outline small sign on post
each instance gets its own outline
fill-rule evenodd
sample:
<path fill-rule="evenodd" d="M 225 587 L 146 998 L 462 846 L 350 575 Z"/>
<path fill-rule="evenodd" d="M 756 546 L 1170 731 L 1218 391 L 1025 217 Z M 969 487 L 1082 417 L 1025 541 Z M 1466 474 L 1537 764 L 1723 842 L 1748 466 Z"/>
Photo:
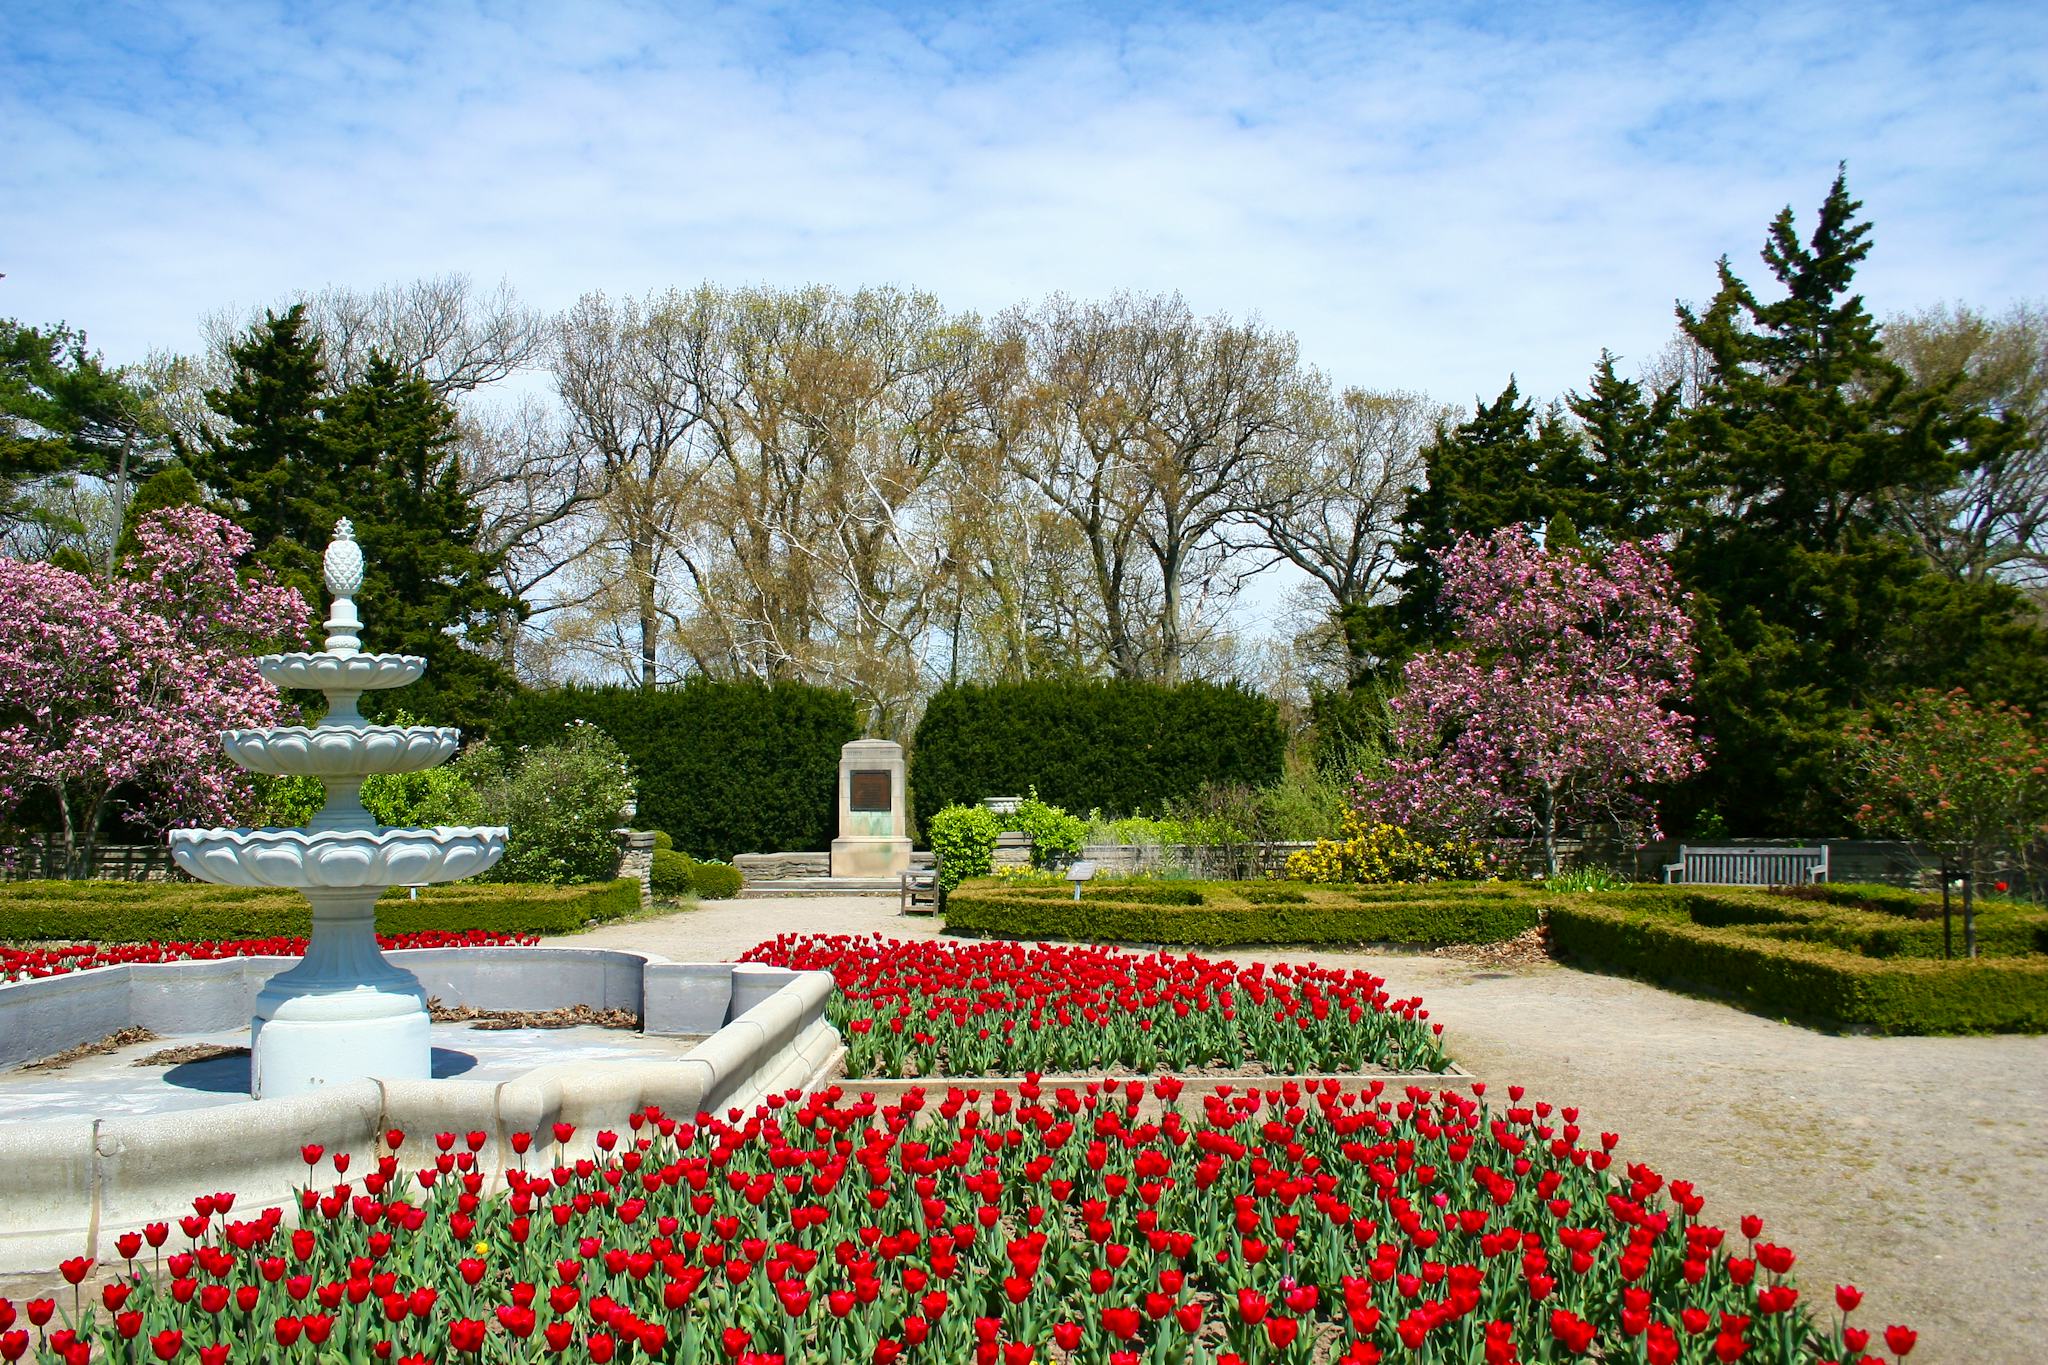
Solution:
<path fill-rule="evenodd" d="M 1066 878 L 1073 884 L 1073 899 L 1079 902 L 1082 884 L 1092 878 L 1096 872 L 1096 864 L 1089 860 L 1078 860 L 1069 865 Z"/>

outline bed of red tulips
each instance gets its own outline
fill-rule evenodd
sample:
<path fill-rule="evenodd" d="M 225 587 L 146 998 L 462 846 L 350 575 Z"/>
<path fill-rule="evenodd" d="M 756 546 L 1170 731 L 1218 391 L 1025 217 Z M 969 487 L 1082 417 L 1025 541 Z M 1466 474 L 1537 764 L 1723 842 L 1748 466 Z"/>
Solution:
<path fill-rule="evenodd" d="M 1142 954 L 1099 946 L 896 940 L 873 936 L 785 935 L 753 948 L 743 960 L 832 973 L 838 986 L 828 1013 L 846 1043 L 851 1076 L 960 1076 L 1200 1070 L 1214 1068 L 1300 1075 L 1379 1067 L 1404 1072 L 1441 1072 L 1447 1064 L 1439 1034 L 1419 999 L 1392 998 L 1383 980 L 1365 971 L 1264 964 L 1245 966 L 1190 954 Z"/>
<path fill-rule="evenodd" d="M 305 937 L 275 937 L 271 938 L 217 941 L 120 943 L 86 943 L 16 948 L 0 945 L 0 982 L 44 977 L 115 965 L 256 956 L 302 956 L 308 943 Z M 488 946 L 527 946 L 539 941 L 535 935 L 473 930 L 461 932 L 426 931 L 377 936 L 380 947 L 391 949 Z"/>
<path fill-rule="evenodd" d="M 191 1216 L 119 1239 L 120 1277 L 97 1293 L 0 1305 L 0 1358 L 56 1362 L 421 1361 L 772 1362 L 1144 1365 L 1308 1365 L 1312 1362 L 1865 1362 L 1906 1355 L 1913 1333 L 1861 1327 L 1853 1287 L 1809 1299 L 1793 1283 L 1795 1258 L 1750 1217 L 1724 1228 L 1687 1184 L 1615 1159 L 1613 1134 L 1581 1134 L 1573 1113 L 1510 1094 L 1499 1109 L 1464 1091 L 1321 1083 L 1221 1091 L 1190 1112 L 1173 1077 L 1047 1093 L 1028 1079 L 1012 1093 L 913 1092 L 891 1106 L 836 1090 L 680 1121 L 651 1110 L 586 1145 L 564 1126 L 527 1144 L 500 1178 L 477 1163 L 486 1135 L 387 1136 L 377 1154 L 303 1153 L 312 1172 L 298 1212 L 241 1209 L 230 1193 L 198 1197 Z M 78 1286 L 93 1268 L 76 1260 L 63 1271 Z"/>

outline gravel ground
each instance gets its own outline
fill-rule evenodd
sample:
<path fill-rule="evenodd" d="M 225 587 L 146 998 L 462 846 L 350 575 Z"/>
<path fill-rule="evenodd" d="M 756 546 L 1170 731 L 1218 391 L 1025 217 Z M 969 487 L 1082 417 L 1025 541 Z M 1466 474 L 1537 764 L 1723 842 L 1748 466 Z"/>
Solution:
<path fill-rule="evenodd" d="M 1520 1082 L 1535 1097 L 1580 1106 L 1586 1131 L 1618 1130 L 1621 1156 L 1700 1184 L 1708 1214 L 1731 1226 L 1743 1212 L 1764 1217 L 1767 1236 L 1796 1248 L 1806 1298 L 1831 1311 L 1831 1285 L 1854 1281 L 1870 1295 L 1859 1320 L 1872 1329 L 1903 1320 L 1923 1333 L 1910 1365 L 1991 1365 L 2040 1359 L 2048 1331 L 2048 1037 L 1874 1038 L 1826 1035 L 1625 980 L 1549 964 L 1495 965 L 1422 955 L 1247 950 L 1229 957 L 1365 967 L 1386 978 L 1397 995 L 1422 995 L 1460 1064 L 1499 1089 Z M 682 913 L 603 928 L 559 943 L 639 949 L 679 960 L 727 960 L 779 932 L 883 933 L 897 938 L 937 936 L 935 916 L 901 917 L 894 897 L 821 897 L 715 902 Z"/>

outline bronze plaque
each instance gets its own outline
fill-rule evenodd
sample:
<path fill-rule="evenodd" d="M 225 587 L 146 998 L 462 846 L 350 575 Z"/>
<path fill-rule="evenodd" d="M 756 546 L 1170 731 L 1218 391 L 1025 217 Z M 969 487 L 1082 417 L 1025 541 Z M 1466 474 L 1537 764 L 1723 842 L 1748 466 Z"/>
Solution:
<path fill-rule="evenodd" d="M 858 812 L 892 811 L 891 770 L 855 770 L 849 774 L 850 790 L 849 809 Z"/>

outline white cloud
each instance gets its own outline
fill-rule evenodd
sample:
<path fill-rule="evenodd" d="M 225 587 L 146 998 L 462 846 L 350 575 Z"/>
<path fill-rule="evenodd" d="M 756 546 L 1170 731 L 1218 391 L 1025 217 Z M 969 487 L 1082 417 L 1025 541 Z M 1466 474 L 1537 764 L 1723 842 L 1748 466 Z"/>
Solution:
<path fill-rule="evenodd" d="M 1881 312 L 1953 297 L 1989 304 L 2048 292 L 2048 168 L 2042 159 L 2044 20 L 2019 6 L 1892 10 L 1859 3 L 1681 8 L 1513 7 L 1491 21 L 1445 7 L 1147 11 L 1113 24 L 1082 8 L 948 16 L 821 8 L 812 14 L 635 6 L 400 6 L 347 13 L 198 4 L 0 21 L 0 262 L 0 313 L 83 324 L 115 359 L 194 343 L 200 313 L 332 283 L 367 285 L 452 269 L 512 281 L 533 303 L 560 307 L 589 287 L 631 292 L 697 280 L 914 284 L 983 311 L 1048 292 L 1181 289 L 1197 309 L 1254 312 L 1300 336 L 1306 357 L 1346 382 L 1425 389 L 1456 402 L 1496 391 L 1511 369 L 1538 395 L 1581 383 L 1600 347 L 1647 359 L 1670 334 L 1673 297 L 1704 297 L 1722 251 L 1754 279 L 1764 223 L 1787 201 L 1808 216 L 1842 158 L 1877 230 L 1863 288 Z"/>

